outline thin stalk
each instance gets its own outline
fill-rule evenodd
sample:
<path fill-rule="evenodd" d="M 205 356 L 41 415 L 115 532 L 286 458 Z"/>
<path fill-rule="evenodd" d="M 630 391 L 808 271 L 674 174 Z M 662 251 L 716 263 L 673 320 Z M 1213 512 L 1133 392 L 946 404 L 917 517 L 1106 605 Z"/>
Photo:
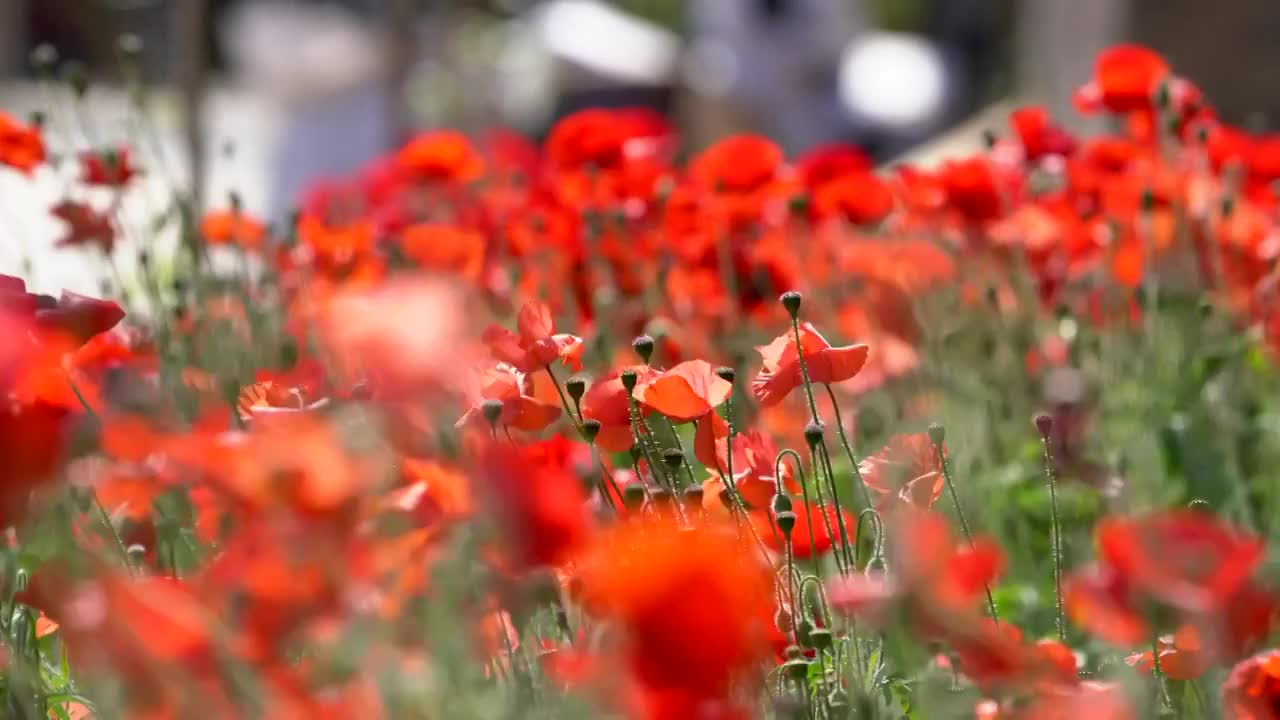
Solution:
<path fill-rule="evenodd" d="M 775 479 L 781 484 L 781 465 L 784 457 L 791 456 L 794 460 L 797 470 L 800 474 L 800 484 L 802 488 L 803 500 L 805 505 L 806 519 L 811 549 L 816 547 L 816 538 L 814 534 L 807 481 L 804 475 L 800 455 L 795 451 L 789 448 L 781 451 L 775 459 Z M 822 514 L 829 534 L 832 532 L 824 509 Z M 837 567 L 841 575 L 845 574 L 844 568 L 840 566 L 839 558 L 837 558 Z M 814 563 L 820 573 L 820 563 Z M 779 491 L 785 490 L 780 484 Z M 825 508 L 819 500 L 820 508 Z"/>
<path fill-rule="evenodd" d="M 934 442 L 935 448 L 944 477 L 945 484 L 953 501 L 963 534 L 970 547 L 974 546 L 973 537 L 957 493 L 955 489 L 950 467 L 941 443 Z M 984 586 L 989 612 L 994 622 L 998 624 L 999 620 L 997 611 L 989 584 L 984 582 Z"/>
<path fill-rule="evenodd" d="M 1066 643 L 1062 584 L 1062 560 L 1061 523 L 1056 494 L 1056 472 L 1047 434 L 1042 436 L 1043 459 L 1046 479 L 1049 487 L 1051 506 L 1051 539 L 1055 594 L 1055 620 L 1059 642 Z"/>
<path fill-rule="evenodd" d="M 842 510 L 833 469 L 825 442 L 821 442 L 819 446 L 829 486 L 832 496 L 832 501 L 835 508 L 836 520 L 840 533 L 841 546 L 845 556 L 845 567 L 850 567 L 853 562 L 852 552 L 850 548 L 849 537 Z"/>
<path fill-rule="evenodd" d="M 832 404 L 838 437 L 852 466 L 854 475 L 861 490 L 865 506 L 869 509 L 874 507 L 866 485 L 861 475 L 859 463 L 845 432 L 838 403 L 833 390 L 829 383 L 824 384 Z"/>
<path fill-rule="evenodd" d="M 558 379 L 554 373 L 549 363 L 544 369 L 552 381 L 563 408 L 566 414 L 574 424 L 580 435 L 582 433 L 581 424 L 579 420 L 580 412 L 576 415 L 570 407 L 570 405 Z"/>
<path fill-rule="evenodd" d="M 799 365 L 801 372 L 803 383 L 813 422 L 820 423 L 821 419 L 817 409 L 814 395 L 804 355 L 803 347 L 797 315 L 792 315 L 792 326 Z"/>
<path fill-rule="evenodd" d="M 1172 709 L 1173 705 L 1167 684 L 1167 678 L 1161 665 L 1159 649 L 1159 637 L 1158 633 L 1153 624 L 1152 631 L 1151 645 L 1153 665 L 1153 675 L 1156 681 L 1159 695 L 1158 701 L 1165 709 Z"/>

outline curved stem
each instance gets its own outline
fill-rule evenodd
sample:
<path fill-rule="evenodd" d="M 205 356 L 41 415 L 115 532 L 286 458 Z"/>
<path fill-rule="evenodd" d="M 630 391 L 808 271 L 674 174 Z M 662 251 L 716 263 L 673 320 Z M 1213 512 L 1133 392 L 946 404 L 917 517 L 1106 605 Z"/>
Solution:
<path fill-rule="evenodd" d="M 944 477 L 945 482 L 955 507 L 957 516 L 966 540 L 972 549 L 974 545 L 973 537 L 955 488 L 949 464 L 941 443 L 933 442 Z M 998 615 L 994 600 L 989 584 L 984 582 L 984 586 L 989 612 L 994 622 L 999 623 Z"/>
<path fill-rule="evenodd" d="M 867 486 L 860 472 L 860 465 L 845 432 L 838 403 L 833 390 L 828 382 L 825 386 L 833 408 L 835 422 L 839 439 L 851 464 L 854 475 L 862 492 L 863 500 L 867 508 L 874 508 Z"/>

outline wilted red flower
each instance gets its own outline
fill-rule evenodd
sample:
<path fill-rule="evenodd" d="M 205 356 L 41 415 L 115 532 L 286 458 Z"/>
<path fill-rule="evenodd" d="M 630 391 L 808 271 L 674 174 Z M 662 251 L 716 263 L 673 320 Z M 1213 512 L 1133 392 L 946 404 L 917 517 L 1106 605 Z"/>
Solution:
<path fill-rule="evenodd" d="M 1076 91 L 1073 100 L 1080 112 L 1092 112 L 1102 109 L 1117 113 L 1122 113 L 1148 109 L 1152 106 L 1159 84 L 1169 77 L 1169 67 L 1161 56 L 1151 49 L 1136 44 L 1124 44 L 1111 47 L 1101 52 L 1096 59 L 1094 75 L 1091 81 Z"/>
<path fill-rule="evenodd" d="M 1224 716 L 1230 720 L 1275 720 L 1280 717 L 1280 650 L 1269 650 L 1241 662 L 1235 666 L 1221 688 Z"/>
<path fill-rule="evenodd" d="M 453 184 L 461 184 L 478 178 L 484 171 L 484 159 L 464 133 L 452 130 L 439 130 L 421 134 L 413 138 L 399 152 L 397 158 L 399 166 L 417 180 Z"/>
<path fill-rule="evenodd" d="M 92 186 L 122 188 L 127 185 L 132 178 L 139 174 L 139 169 L 133 164 L 130 149 L 121 145 L 120 147 L 81 153 L 79 157 L 81 170 L 81 181 Z"/>
<path fill-rule="evenodd" d="M 267 235 L 266 227 L 258 220 L 238 209 L 222 211 L 211 211 L 205 214 L 200 223 L 199 234 L 208 245 L 232 245 L 247 250 L 255 250 L 261 247 Z"/>
<path fill-rule="evenodd" d="M 649 408 L 674 420 L 682 422 L 692 421 L 696 423 L 695 436 L 695 455 L 704 465 L 716 466 L 716 441 L 728 435 L 728 425 L 714 410 L 730 396 L 732 384 L 716 375 L 714 366 L 704 360 L 691 360 L 683 362 L 636 387 L 636 396 Z"/>
<path fill-rule="evenodd" d="M 863 459 L 859 466 L 861 476 L 867 487 L 881 497 L 880 508 L 885 508 L 901 502 L 923 509 L 931 508 L 943 491 L 944 479 L 936 448 L 927 434 L 917 433 L 908 435 L 894 435 L 884 448 Z"/>
<path fill-rule="evenodd" d="M 760 679 L 753 673 L 772 653 L 765 629 L 773 610 L 771 570 L 732 526 L 710 523 L 687 529 L 677 528 L 672 521 L 641 519 L 618 526 L 595 543 L 580 561 L 580 578 L 584 600 L 590 612 L 617 621 L 625 633 L 626 653 L 638 681 L 651 690 L 677 694 L 686 701 L 686 709 L 697 707 L 700 701 L 726 698 L 736 680 L 748 688 Z"/>
<path fill-rule="evenodd" d="M 778 404 L 793 390 L 804 383 L 794 334 L 788 330 L 767 345 L 756 348 L 762 356 L 763 367 L 752 383 L 752 392 L 761 405 L 767 407 Z M 809 322 L 800 324 L 800 343 L 804 350 L 803 357 L 809 380 L 814 383 L 835 383 L 845 381 L 856 375 L 866 362 L 869 350 L 864 344 L 833 347 Z"/>
<path fill-rule="evenodd" d="M 7 165 L 27 174 L 45 161 L 46 152 L 39 129 L 22 124 L 7 113 L 0 112 L 0 164 Z"/>
<path fill-rule="evenodd" d="M 518 334 L 498 325 L 491 325 L 483 332 L 483 341 L 496 359 L 509 364 L 518 370 L 527 373 L 539 371 L 558 360 L 575 371 L 581 369 L 581 355 L 584 348 L 582 339 L 571 334 L 555 333 L 555 323 L 550 309 L 546 304 L 536 301 L 529 301 L 521 307 L 517 316 L 517 326 Z"/>
<path fill-rule="evenodd" d="M 59 247 L 69 247 L 92 246 L 96 247 L 108 256 L 112 251 L 116 237 L 112 217 L 106 213 L 100 213 L 88 204 L 69 201 L 63 201 L 53 207 L 50 213 L 67 224 L 67 233 L 55 243 Z"/>

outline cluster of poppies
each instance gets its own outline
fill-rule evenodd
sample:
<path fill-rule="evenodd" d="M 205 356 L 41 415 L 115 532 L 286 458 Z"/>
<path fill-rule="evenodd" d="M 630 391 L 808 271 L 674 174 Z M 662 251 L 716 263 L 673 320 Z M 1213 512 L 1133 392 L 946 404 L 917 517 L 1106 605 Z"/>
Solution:
<path fill-rule="evenodd" d="M 1150 338 L 1163 294 L 1196 293 L 1265 357 L 1280 335 L 1275 282 L 1280 136 L 1255 135 L 1219 122 L 1201 92 L 1145 47 L 1107 49 L 1076 98 L 1080 112 L 1116 115 L 1123 131 L 1078 139 L 1036 107 L 1017 110 L 980 155 L 883 173 L 855 146 L 822 146 L 791 160 L 767 137 L 729 136 L 680 163 L 675 128 L 649 110 L 583 110 L 559 120 L 540 145 L 510 131 L 422 133 L 356 176 L 318 184 L 285 223 L 264 224 L 233 198 L 219 209 L 167 218 L 181 239 L 171 258 L 136 240 L 119 208 L 147 167 L 125 144 L 49 159 L 40 127 L 0 113 L 0 171 L 61 174 L 67 196 L 50 211 L 66 226 L 57 246 L 101 254 L 109 268 L 136 266 L 114 301 L 30 293 L 24 280 L 0 275 L 0 665 L 0 696 L 14 717 L 624 717 L 650 719 L 883 718 L 942 711 L 991 719 L 1185 717 L 1280 718 L 1280 650 L 1271 650 L 1280 599 L 1265 577 L 1266 539 L 1240 518 L 1199 504 L 1114 511 L 1096 522 L 1096 560 L 1075 569 L 1065 566 L 1058 498 L 1073 428 L 1062 412 L 1036 417 L 1053 520 L 1043 581 L 1053 594 L 1039 625 L 1012 623 L 995 599 L 1007 565 L 1000 545 L 971 527 L 954 468 L 945 427 L 932 421 L 930 297 L 946 297 L 951 312 L 1054 327 L 1061 316 L 1103 332 Z M 909 431 L 866 448 L 857 408 L 866 399 L 905 387 L 898 410 Z M 1079 350 L 1056 332 L 1020 339 L 1018 370 L 1027 377 L 1076 363 Z"/>

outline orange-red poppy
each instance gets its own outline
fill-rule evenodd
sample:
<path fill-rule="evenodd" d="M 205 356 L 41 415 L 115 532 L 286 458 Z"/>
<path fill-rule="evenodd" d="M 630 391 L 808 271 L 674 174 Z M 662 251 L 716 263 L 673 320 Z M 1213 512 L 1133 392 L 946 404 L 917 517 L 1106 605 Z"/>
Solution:
<path fill-rule="evenodd" d="M 405 229 L 401 237 L 400 246 L 405 255 L 422 269 L 453 274 L 472 282 L 478 281 L 484 268 L 485 252 L 485 236 L 473 229 L 447 224 L 422 223 L 413 225 Z"/>
<path fill-rule="evenodd" d="M 199 233 L 208 245 L 231 245 L 247 250 L 255 250 L 261 247 L 267 236 L 266 227 L 260 221 L 238 209 L 221 211 L 210 211 L 200 220 Z"/>
<path fill-rule="evenodd" d="M 905 503 L 921 509 L 928 509 L 935 503 L 942 493 L 944 482 L 941 465 L 934 444 L 927 434 L 918 433 L 907 435 L 894 435 L 884 448 L 863 459 L 859 467 L 861 476 L 867 487 L 881 498 L 878 504 L 882 511 L 899 503 Z"/>
<path fill-rule="evenodd" d="M 1222 703 L 1225 716 L 1234 720 L 1273 720 L 1280 716 L 1276 709 L 1280 706 L 1280 651 L 1269 650 L 1241 662 L 1235 666 L 1221 688 Z"/>
<path fill-rule="evenodd" d="M 562 408 L 557 404 L 547 403 L 533 396 L 532 380 L 507 364 L 479 371 L 467 393 L 472 404 L 454 425 L 459 428 L 469 426 L 480 428 L 488 428 L 491 421 L 485 417 L 485 404 L 490 401 L 497 401 L 502 409 L 493 423 L 499 428 L 513 428 L 530 432 L 544 429 L 561 417 Z"/>
<path fill-rule="evenodd" d="M 484 159 L 464 133 L 451 130 L 439 130 L 421 134 L 413 138 L 400 149 L 397 156 L 398 165 L 413 178 L 420 181 L 459 184 L 471 181 L 481 176 L 485 168 Z"/>
<path fill-rule="evenodd" d="M 689 360 L 681 363 L 636 387 L 636 396 L 649 408 L 679 422 L 695 421 L 695 456 L 707 466 L 716 466 L 716 440 L 728 435 L 728 425 L 714 410 L 729 397 L 733 385 L 717 375 L 713 366 L 704 360 Z"/>
<path fill-rule="evenodd" d="M 518 334 L 498 325 L 491 325 L 483 332 L 483 340 L 497 361 L 508 363 L 519 371 L 527 373 L 539 371 L 558 360 L 575 371 L 582 368 L 581 357 L 584 347 L 582 339 L 574 335 L 555 332 L 555 323 L 550 309 L 546 304 L 536 301 L 529 301 L 521 307 L 517 316 L 517 326 Z"/>
<path fill-rule="evenodd" d="M 9 166 L 29 175 L 37 167 L 44 163 L 46 155 L 44 143 L 39 129 L 22 124 L 7 113 L 0 112 L 0 164 Z"/>
<path fill-rule="evenodd" d="M 1102 51 L 1095 60 L 1094 76 L 1088 83 L 1076 91 L 1073 100 L 1080 112 L 1091 112 L 1104 109 L 1113 112 L 1122 113 L 1152 108 L 1159 85 L 1169 78 L 1169 67 L 1161 56 L 1149 48 L 1132 44 L 1115 45 Z"/>
<path fill-rule="evenodd" d="M 795 334 L 789 331 L 775 338 L 769 345 L 755 348 L 762 355 L 763 366 L 752 382 L 752 392 L 761 405 L 766 407 L 778 404 L 795 389 L 803 385 L 805 372 L 812 383 L 839 383 L 854 377 L 867 361 L 869 348 L 865 345 L 832 346 L 809 322 L 800 324 L 800 345 L 803 349 L 803 372 L 801 366 L 801 353 L 797 351 Z"/>

